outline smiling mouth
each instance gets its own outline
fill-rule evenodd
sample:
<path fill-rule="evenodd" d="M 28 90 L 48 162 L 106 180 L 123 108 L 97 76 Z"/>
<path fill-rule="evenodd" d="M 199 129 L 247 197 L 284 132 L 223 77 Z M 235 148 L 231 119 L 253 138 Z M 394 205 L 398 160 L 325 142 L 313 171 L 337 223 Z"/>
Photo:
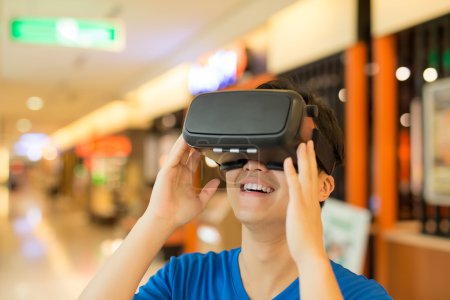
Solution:
<path fill-rule="evenodd" d="M 269 194 L 273 192 L 274 190 L 273 188 L 265 186 L 260 184 L 252 183 L 248 183 L 244 184 L 241 184 L 240 187 L 241 191 L 246 192 L 258 192 L 264 194 Z"/>

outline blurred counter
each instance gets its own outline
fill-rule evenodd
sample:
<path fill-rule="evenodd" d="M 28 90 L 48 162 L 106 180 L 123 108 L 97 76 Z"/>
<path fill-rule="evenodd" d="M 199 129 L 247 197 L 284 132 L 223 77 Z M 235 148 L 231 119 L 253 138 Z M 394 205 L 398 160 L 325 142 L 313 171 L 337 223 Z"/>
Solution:
<path fill-rule="evenodd" d="M 411 300 L 418 299 L 431 299 L 438 300 L 450 299 L 450 286 L 449 282 L 450 274 L 450 239 L 439 237 L 435 237 L 422 234 L 420 230 L 420 223 L 417 221 L 409 221 L 407 222 L 399 222 L 395 228 L 384 235 L 388 245 L 388 251 L 389 255 L 388 264 L 388 283 L 387 288 L 394 299 L 406 299 Z"/>

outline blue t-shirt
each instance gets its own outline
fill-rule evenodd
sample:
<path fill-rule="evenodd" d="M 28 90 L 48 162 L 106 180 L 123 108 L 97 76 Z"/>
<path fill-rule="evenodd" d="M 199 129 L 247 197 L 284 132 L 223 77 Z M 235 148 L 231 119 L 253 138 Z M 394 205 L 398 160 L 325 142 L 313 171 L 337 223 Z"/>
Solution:
<path fill-rule="evenodd" d="M 206 254 L 194 253 L 171 258 L 170 262 L 149 279 L 147 283 L 140 288 L 134 299 L 214 299 L 249 299 L 242 282 L 238 262 L 240 248 L 218 253 L 210 252 Z M 330 261 L 344 299 L 363 299 L 378 300 L 391 299 L 382 286 L 373 280 L 369 280 L 363 276 L 355 274 L 336 263 Z M 299 280 L 298 278 L 273 299 L 279 300 L 286 299 L 299 299 Z"/>

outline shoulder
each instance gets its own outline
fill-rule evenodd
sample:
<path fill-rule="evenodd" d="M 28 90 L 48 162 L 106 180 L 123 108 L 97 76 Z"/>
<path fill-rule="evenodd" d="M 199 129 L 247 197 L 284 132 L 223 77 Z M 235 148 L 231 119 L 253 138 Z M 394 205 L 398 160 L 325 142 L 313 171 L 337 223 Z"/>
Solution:
<path fill-rule="evenodd" d="M 186 254 L 176 257 L 171 257 L 170 261 L 152 277 L 149 280 L 145 285 L 140 288 L 139 292 L 134 299 L 229 299 L 231 298 L 223 295 L 229 288 L 231 284 L 231 272 L 233 261 L 241 249 L 233 249 L 228 251 L 223 251 L 219 253 L 212 252 L 204 253 L 194 253 Z"/>
<path fill-rule="evenodd" d="M 342 293 L 345 299 L 378 299 L 382 300 L 391 298 L 383 287 L 373 279 L 368 279 L 362 275 L 358 275 L 338 264 L 332 261 L 331 262 L 332 267 Z"/>

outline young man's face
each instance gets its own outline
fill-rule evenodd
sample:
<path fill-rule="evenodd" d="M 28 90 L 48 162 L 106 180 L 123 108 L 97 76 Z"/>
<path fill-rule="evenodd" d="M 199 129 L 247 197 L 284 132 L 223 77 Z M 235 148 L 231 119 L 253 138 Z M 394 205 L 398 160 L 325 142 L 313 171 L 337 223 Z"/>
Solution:
<path fill-rule="evenodd" d="M 238 220 L 245 225 L 270 224 L 278 224 L 285 226 L 287 206 L 289 201 L 289 191 L 287 181 L 283 171 L 269 170 L 264 164 L 257 161 L 249 160 L 242 168 L 226 171 L 227 192 L 230 203 Z M 334 188 L 334 178 L 324 172 L 319 172 L 318 177 L 318 195 L 319 201 L 323 201 L 327 199 Z"/>
<path fill-rule="evenodd" d="M 284 225 L 286 217 L 286 211 L 289 199 L 288 185 L 283 171 L 270 170 L 263 164 L 259 162 L 249 160 L 242 168 L 226 171 L 227 192 L 231 205 L 237 218 L 242 224 L 255 225 L 259 223 L 268 223 L 279 222 Z"/>

